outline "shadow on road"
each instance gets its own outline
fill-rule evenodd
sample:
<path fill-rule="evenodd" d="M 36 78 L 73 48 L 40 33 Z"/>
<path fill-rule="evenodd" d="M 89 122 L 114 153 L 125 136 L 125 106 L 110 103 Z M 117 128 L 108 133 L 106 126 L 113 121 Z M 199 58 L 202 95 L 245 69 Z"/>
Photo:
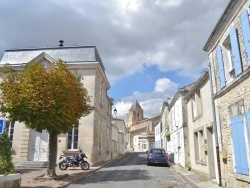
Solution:
<path fill-rule="evenodd" d="M 100 171 L 94 174 L 96 175 L 94 176 L 87 177 L 89 178 L 83 182 L 81 182 L 81 185 L 94 183 L 92 184 L 98 184 L 110 181 L 114 182 L 118 182 L 136 180 L 148 180 L 153 179 L 152 176 L 150 176 L 146 170 L 107 170 L 103 171 Z"/>
<path fill-rule="evenodd" d="M 146 153 L 142 152 L 132 152 L 134 153 L 130 153 L 124 157 L 120 160 L 113 163 L 107 166 L 106 168 L 111 167 L 123 166 L 138 165 L 145 165 L 147 164 L 146 157 Z"/>

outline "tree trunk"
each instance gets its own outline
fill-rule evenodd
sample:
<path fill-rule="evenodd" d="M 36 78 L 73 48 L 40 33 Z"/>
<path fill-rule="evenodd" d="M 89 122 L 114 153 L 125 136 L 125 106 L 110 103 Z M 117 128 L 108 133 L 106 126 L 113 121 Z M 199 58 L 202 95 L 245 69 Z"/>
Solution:
<path fill-rule="evenodd" d="M 55 170 L 56 165 L 57 149 L 57 137 L 58 135 L 53 131 L 49 133 L 49 157 L 47 171 L 47 176 L 50 177 L 55 177 L 57 176 Z"/>

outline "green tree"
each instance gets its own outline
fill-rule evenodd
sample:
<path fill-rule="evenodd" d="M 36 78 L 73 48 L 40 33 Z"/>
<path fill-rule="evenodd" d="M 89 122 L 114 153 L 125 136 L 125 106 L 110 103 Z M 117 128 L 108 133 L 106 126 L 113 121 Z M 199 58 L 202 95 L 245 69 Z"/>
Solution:
<path fill-rule="evenodd" d="M 41 63 L 32 62 L 27 64 L 22 71 L 18 72 L 13 70 L 10 66 L 6 65 L 2 70 L 2 81 L 0 84 L 0 88 L 2 92 L 0 95 L 0 111 L 8 118 L 20 122 L 24 122 L 26 126 L 33 129 L 38 132 L 42 132 L 42 130 L 46 130 L 49 134 L 49 156 L 47 172 L 47 176 L 52 177 L 56 176 L 55 168 L 56 164 L 57 148 L 57 137 L 59 134 L 68 132 L 74 124 L 76 124 L 80 117 L 88 115 L 93 109 L 90 104 L 91 101 L 86 88 L 78 81 L 76 75 L 71 72 L 63 62 L 60 60 L 55 62 L 49 67 L 45 68 Z"/>
<path fill-rule="evenodd" d="M 12 162 L 11 149 L 11 143 L 7 133 L 5 131 L 4 133 L 0 135 L 0 174 L 7 174 L 14 173 L 15 171 L 14 166 Z"/>

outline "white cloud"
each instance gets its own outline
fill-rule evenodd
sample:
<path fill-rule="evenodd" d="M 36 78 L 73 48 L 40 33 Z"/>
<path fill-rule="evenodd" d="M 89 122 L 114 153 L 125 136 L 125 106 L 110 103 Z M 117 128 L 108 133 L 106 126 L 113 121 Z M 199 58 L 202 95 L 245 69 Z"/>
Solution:
<path fill-rule="evenodd" d="M 165 78 L 160 78 L 162 79 L 158 79 L 155 84 L 155 92 L 159 92 L 161 93 L 165 92 L 169 90 L 177 90 L 177 88 L 178 84 L 175 83 L 170 80 L 171 79 Z"/>
<path fill-rule="evenodd" d="M 184 0 L 156 0 L 155 3 L 156 5 L 165 9 L 167 8 L 171 8 L 173 6 L 179 6 L 182 2 Z"/>

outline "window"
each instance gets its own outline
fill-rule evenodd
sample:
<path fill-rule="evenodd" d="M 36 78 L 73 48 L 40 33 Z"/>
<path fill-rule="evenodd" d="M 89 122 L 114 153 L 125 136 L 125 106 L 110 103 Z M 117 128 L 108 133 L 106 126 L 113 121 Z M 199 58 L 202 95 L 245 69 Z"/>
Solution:
<path fill-rule="evenodd" d="M 193 119 L 200 117 L 202 114 L 202 106 L 201 97 L 200 90 L 199 91 L 198 89 L 192 97 L 192 105 L 193 115 Z"/>
<path fill-rule="evenodd" d="M 194 141 L 195 157 L 196 163 L 204 163 L 205 161 L 205 154 L 204 147 L 205 141 L 204 134 L 203 130 L 199 130 L 195 132 L 194 133 Z"/>
<path fill-rule="evenodd" d="M 100 87 L 100 101 L 101 99 L 100 104 L 103 105 L 103 81 L 100 80 L 100 84 L 101 82 Z"/>
<path fill-rule="evenodd" d="M 155 142 L 154 141 L 150 141 L 150 148 L 154 148 L 155 144 Z"/>
<path fill-rule="evenodd" d="M 223 43 L 223 48 L 224 52 L 223 55 L 225 56 L 223 56 L 227 66 L 227 68 L 229 72 L 230 77 L 233 77 L 231 78 L 235 77 L 235 71 L 233 61 L 233 56 L 231 42 L 229 36 L 228 36 Z"/>
<path fill-rule="evenodd" d="M 67 149 L 78 149 L 78 125 L 74 126 L 68 133 L 68 140 Z"/>
<path fill-rule="evenodd" d="M 99 134 L 98 147 L 98 151 L 101 152 L 102 146 L 102 128 L 101 124 L 102 124 L 100 120 L 99 127 Z"/>
<path fill-rule="evenodd" d="M 14 122 L 12 121 L 6 121 L 5 124 L 5 130 L 7 133 L 10 139 L 11 145 L 12 148 L 13 137 L 14 131 Z"/>
<path fill-rule="evenodd" d="M 107 150 L 110 151 L 110 129 L 107 125 L 106 130 L 107 134 L 106 132 L 107 138 L 106 140 L 107 144 Z"/>

